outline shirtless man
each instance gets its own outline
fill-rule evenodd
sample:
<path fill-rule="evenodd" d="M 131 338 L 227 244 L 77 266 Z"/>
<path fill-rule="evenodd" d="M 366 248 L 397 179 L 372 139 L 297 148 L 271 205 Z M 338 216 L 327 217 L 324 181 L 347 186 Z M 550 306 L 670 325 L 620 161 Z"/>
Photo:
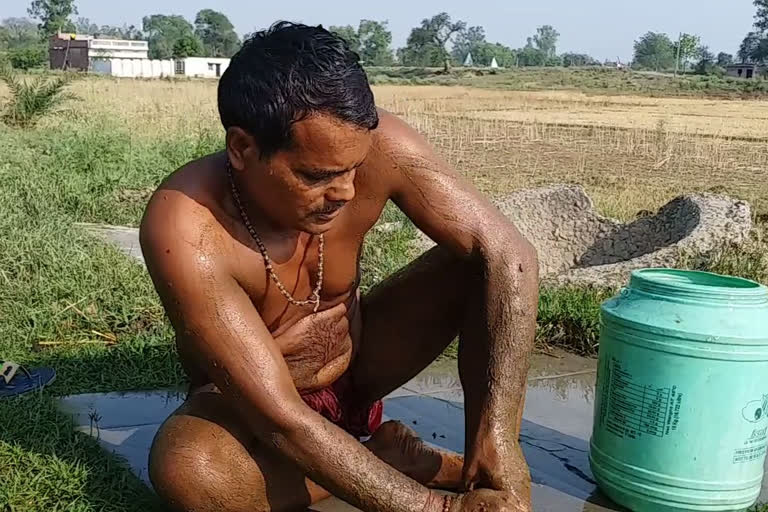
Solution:
<path fill-rule="evenodd" d="M 234 58 L 219 85 L 218 104 L 226 135 L 226 151 L 189 163 L 169 177 L 152 196 L 141 226 L 141 243 L 152 279 L 176 332 L 179 357 L 192 383 L 187 401 L 160 428 L 150 453 L 150 476 L 157 492 L 176 511 L 240 512 L 301 510 L 332 494 L 366 511 L 429 512 L 530 511 L 530 476 L 518 442 L 530 350 L 534 339 L 538 276 L 536 252 L 505 217 L 448 167 L 416 132 L 393 115 L 378 109 L 357 57 L 342 40 L 319 27 L 281 23 L 252 37 Z M 400 423 L 381 424 L 381 399 L 420 372 L 459 335 L 459 368 L 466 399 L 466 458 L 432 449 Z M 362 242 L 390 199 L 421 229 L 439 245 L 364 296 L 359 293 Z M 459 491 L 457 497 L 444 497 L 436 488 Z"/>

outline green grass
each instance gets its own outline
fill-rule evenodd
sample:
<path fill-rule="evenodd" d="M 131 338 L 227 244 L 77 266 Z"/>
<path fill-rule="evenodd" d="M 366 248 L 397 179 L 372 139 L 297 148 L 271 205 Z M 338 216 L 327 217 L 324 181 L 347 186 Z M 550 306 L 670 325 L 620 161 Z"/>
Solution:
<path fill-rule="evenodd" d="M 614 290 L 591 288 L 568 287 L 564 288 L 543 287 L 540 291 L 540 298 L 538 312 L 538 319 L 537 342 L 540 347 L 559 347 L 578 354 L 589 356 L 596 356 L 599 343 L 599 318 L 600 304 L 615 294 Z"/>
<path fill-rule="evenodd" d="M 116 126 L 104 131 L 77 127 L 51 135 L 44 131 L 22 131 L 0 128 L 0 154 L 5 155 L 0 170 L 3 185 L 0 189 L 0 301 L 0 359 L 10 359 L 28 365 L 51 365 L 59 372 L 57 382 L 43 395 L 14 400 L 0 400 L 0 511 L 73 510 L 155 510 L 152 495 L 118 460 L 102 451 L 90 437 L 74 432 L 70 419 L 55 410 L 53 396 L 71 393 L 155 388 L 180 385 L 184 379 L 172 342 L 172 334 L 146 271 L 115 249 L 96 240 L 72 225 L 76 221 L 138 224 L 143 204 L 120 193 L 124 191 L 156 186 L 161 178 L 184 161 L 212 150 L 219 141 L 209 137 L 177 136 L 171 140 L 133 140 L 129 131 Z"/>
<path fill-rule="evenodd" d="M 373 67 L 367 69 L 371 82 L 377 85 L 458 85 L 474 87 L 513 90 L 574 90 L 604 94 L 630 94 L 676 96 L 747 97 L 764 97 L 768 95 L 768 79 L 746 80 L 725 77 L 689 75 L 679 76 L 664 74 L 596 68 L 523 68 L 499 70 L 495 72 L 485 69 L 468 69 L 457 67 L 448 75 L 442 73 L 442 69 L 393 67 L 379 68 Z"/>
<path fill-rule="evenodd" d="M 94 438 L 74 431 L 71 419 L 57 411 L 52 397 L 42 395 L 0 401 L 0 511 L 65 511 L 69 512 L 112 511 L 159 511 L 163 509 L 153 494 L 115 458 L 100 448 Z"/>

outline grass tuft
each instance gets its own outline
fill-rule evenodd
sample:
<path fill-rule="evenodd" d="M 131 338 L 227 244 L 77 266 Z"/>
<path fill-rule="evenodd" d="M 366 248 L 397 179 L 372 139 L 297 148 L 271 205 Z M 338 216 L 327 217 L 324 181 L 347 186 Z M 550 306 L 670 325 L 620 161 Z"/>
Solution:
<path fill-rule="evenodd" d="M 560 288 L 550 287 L 543 287 L 540 292 L 538 315 L 537 343 L 543 347 L 559 347 L 578 354 L 590 357 L 596 356 L 599 347 L 600 307 L 604 301 L 614 295 L 614 291 L 606 289 L 569 287 Z"/>
<path fill-rule="evenodd" d="M 7 125 L 22 128 L 28 128 L 34 126 L 43 116 L 56 113 L 65 102 L 77 99 L 74 95 L 64 92 L 64 88 L 72 82 L 72 75 L 57 75 L 50 77 L 43 75 L 33 78 L 25 79 L 8 66 L 1 66 L 0 71 L 0 81 L 4 82 L 10 92 L 10 96 L 0 115 L 0 119 Z"/>

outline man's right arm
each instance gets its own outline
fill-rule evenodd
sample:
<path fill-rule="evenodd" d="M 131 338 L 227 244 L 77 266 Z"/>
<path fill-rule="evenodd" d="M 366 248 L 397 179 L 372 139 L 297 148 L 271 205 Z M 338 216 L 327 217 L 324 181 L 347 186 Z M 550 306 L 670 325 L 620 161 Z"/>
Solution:
<path fill-rule="evenodd" d="M 262 442 L 274 447 L 304 470 L 308 477 L 335 495 L 364 510 L 385 511 L 441 512 L 441 498 L 380 460 L 355 439 L 308 407 L 299 396 L 281 352 L 248 296 L 229 271 L 226 262 L 218 261 L 215 234 L 203 236 L 204 230 L 190 222 L 190 217 L 173 219 L 173 203 L 184 203 L 187 211 L 196 207 L 187 204 L 190 200 L 175 190 L 159 191 L 166 199 L 151 201 L 141 229 L 141 243 L 153 281 L 177 334 L 190 344 L 189 351 L 197 355 L 197 361 Z M 200 217 L 210 217 L 206 210 Z"/>

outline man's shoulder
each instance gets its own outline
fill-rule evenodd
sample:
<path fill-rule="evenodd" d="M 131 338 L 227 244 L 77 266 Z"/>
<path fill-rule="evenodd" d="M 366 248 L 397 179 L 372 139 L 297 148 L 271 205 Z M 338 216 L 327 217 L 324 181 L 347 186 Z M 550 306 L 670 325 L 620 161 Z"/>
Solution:
<path fill-rule="evenodd" d="M 404 120 L 396 115 L 378 107 L 379 119 L 379 124 L 374 133 L 374 143 L 378 155 L 387 157 L 399 164 L 401 158 L 413 157 L 425 152 L 427 147 L 426 142 L 421 134 Z"/>
<path fill-rule="evenodd" d="M 213 256 L 221 246 L 219 239 L 223 230 L 221 219 L 222 213 L 216 193 L 216 187 L 211 184 L 212 176 L 211 169 L 215 164 L 220 155 L 213 155 L 191 162 L 177 170 L 164 181 L 153 194 L 148 203 L 140 227 L 140 242 L 146 259 L 151 259 L 159 252 L 175 252 L 180 259 L 185 254 L 198 254 L 210 252 Z"/>
<path fill-rule="evenodd" d="M 382 137 L 389 138 L 408 137 L 410 126 L 402 119 L 396 115 L 380 107 L 377 110 L 379 118 L 379 122 L 377 127 L 374 132 L 378 140 Z"/>

